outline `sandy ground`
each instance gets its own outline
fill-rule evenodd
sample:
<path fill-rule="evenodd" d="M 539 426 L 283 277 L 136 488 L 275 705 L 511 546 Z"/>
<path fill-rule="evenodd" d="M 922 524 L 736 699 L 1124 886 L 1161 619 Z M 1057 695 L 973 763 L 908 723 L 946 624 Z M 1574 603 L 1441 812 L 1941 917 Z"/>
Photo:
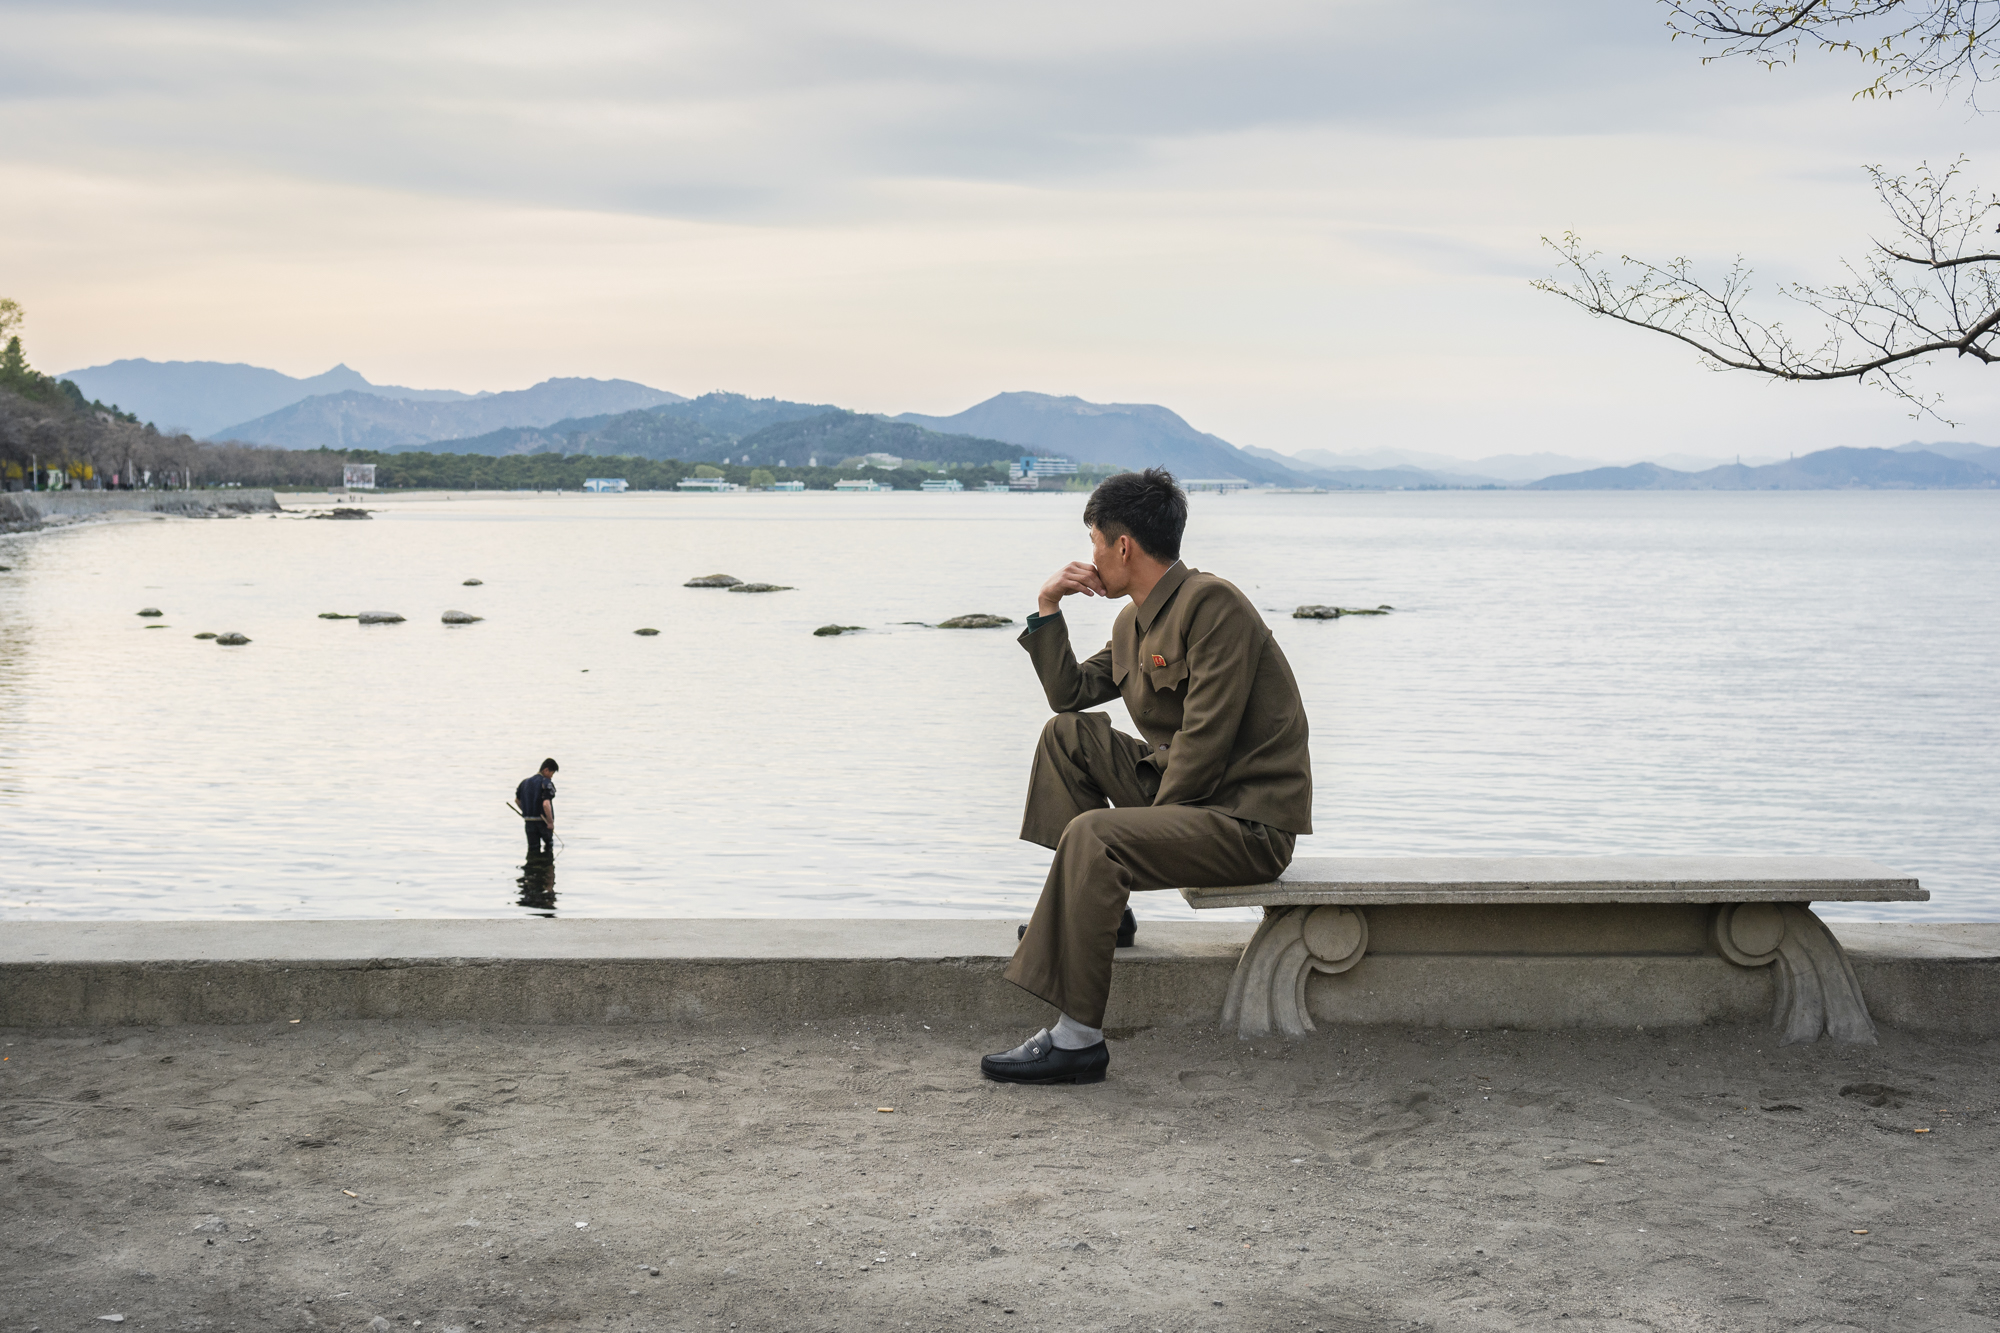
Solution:
<path fill-rule="evenodd" d="M 1774 1048 L 1762 1031 L 1529 1034 L 1347 1029 L 1288 1044 L 1245 1044 L 1204 1031 L 1139 1031 L 1114 1042 L 1111 1081 L 1091 1088 L 1023 1089 L 982 1083 L 974 1060 L 1022 1034 L 874 1024 L 685 1032 L 656 1027 L 516 1027 L 362 1023 L 1 1033 L 0 1329 L 146 1328 L 471 1330 L 1052 1329 L 1987 1329 L 2000 1327 L 1995 1044 L 1887 1034 L 1880 1048 Z"/>

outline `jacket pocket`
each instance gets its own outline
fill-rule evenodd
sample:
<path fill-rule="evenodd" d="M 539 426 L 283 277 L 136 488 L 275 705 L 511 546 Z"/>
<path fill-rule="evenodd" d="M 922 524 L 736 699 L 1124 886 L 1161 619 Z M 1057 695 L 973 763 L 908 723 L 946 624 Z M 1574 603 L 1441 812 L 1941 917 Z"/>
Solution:
<path fill-rule="evenodd" d="M 1187 681 L 1189 670 L 1186 659 L 1157 666 L 1148 664 L 1145 670 L 1151 688 L 1156 692 L 1165 692 L 1178 689 Z"/>

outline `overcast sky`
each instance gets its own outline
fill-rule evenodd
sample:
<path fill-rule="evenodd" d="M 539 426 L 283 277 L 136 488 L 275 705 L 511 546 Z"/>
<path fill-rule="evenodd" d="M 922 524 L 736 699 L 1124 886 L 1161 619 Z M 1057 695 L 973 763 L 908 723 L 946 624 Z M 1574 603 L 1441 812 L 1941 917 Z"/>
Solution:
<path fill-rule="evenodd" d="M 55 371 L 127 357 L 243 361 L 305 376 L 343 360 L 377 382 L 499 391 L 555 375 L 625 377 L 690 395 L 717 388 L 890 411 L 954 412 L 1003 389 L 1164 404 L 1232 442 L 1280 449 L 1410 447 L 1466 457 L 1544 449 L 1623 460 L 1664 452 L 1772 454 L 1923 438 L 2000 439 L 2000 372 L 1950 366 L 1928 377 L 1961 425 L 1912 422 L 1899 402 L 1868 388 L 1782 386 L 1708 373 L 1666 339 L 1592 321 L 1527 284 L 1551 269 L 1538 238 L 1572 228 L 1606 252 L 1756 263 L 1761 284 L 1828 277 L 1881 226 L 1861 165 L 1902 169 L 1970 154 L 1977 178 L 2000 187 L 1999 121 L 1931 96 L 1856 103 L 1857 66 L 1829 59 L 1774 73 L 1740 61 L 1704 67 L 1649 0 L 1238 3 L 788 4 L 97 4 L 0 2 L 0 293 L 24 302 L 30 358 Z"/>

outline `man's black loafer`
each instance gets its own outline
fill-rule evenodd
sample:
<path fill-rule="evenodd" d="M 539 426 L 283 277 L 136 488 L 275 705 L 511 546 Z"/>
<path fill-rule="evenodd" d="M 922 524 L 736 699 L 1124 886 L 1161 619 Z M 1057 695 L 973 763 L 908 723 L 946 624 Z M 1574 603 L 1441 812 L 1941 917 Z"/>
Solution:
<path fill-rule="evenodd" d="M 1068 1050 L 1056 1048 L 1049 1030 L 1044 1029 L 1017 1048 L 1003 1053 L 982 1057 L 981 1072 L 986 1077 L 997 1081 L 1037 1085 L 1092 1083 L 1104 1080 L 1108 1066 L 1108 1048 L 1103 1041 L 1084 1049 Z"/>
<path fill-rule="evenodd" d="M 1136 918 L 1129 906 L 1123 913 L 1116 937 L 1115 948 L 1133 948 L 1136 941 Z M 1027 925 L 1021 923 L 1017 928 L 1017 940 L 1024 939 Z"/>

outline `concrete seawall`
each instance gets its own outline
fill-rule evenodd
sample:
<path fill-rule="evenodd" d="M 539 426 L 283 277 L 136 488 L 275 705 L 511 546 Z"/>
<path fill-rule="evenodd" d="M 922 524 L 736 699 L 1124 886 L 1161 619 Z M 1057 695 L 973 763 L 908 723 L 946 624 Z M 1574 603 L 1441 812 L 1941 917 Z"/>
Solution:
<path fill-rule="evenodd" d="M 171 514 L 204 518 L 224 513 L 277 512 L 280 508 L 272 489 L 227 489 L 223 490 L 108 491 L 0 492 L 0 532 L 32 530 L 53 523 L 80 521 L 109 514 L 125 512 Z"/>
<path fill-rule="evenodd" d="M 28 1028 L 91 1024 L 257 1023 L 278 1020 L 390 1019 L 587 1023 L 903 1016 L 938 1022 L 1040 1022 L 1047 1010 L 1000 976 L 1014 945 L 1014 923 L 1001 921 L 841 920 L 504 920 L 400 921 L 16 922 L 0 938 L 0 1026 Z M 1834 923 L 1876 1019 L 1883 1027 L 1979 1036 L 2000 1035 L 2000 923 L 1955 925 Z M 1485 959 L 1477 1005 L 1468 1023 L 1525 1028 L 1759 1022 L 1770 1012 L 1775 975 L 1723 966 L 1687 969 L 1657 1012 L 1630 1004 L 1549 1006 L 1552 989 L 1590 997 L 1602 989 L 1601 969 L 1631 962 L 1578 956 L 1514 973 Z M 1251 925 L 1245 923 L 1145 923 L 1141 947 L 1119 953 L 1108 1025 L 1114 1028 L 1214 1023 Z M 1315 1003 L 1318 1020 L 1457 1026 L 1432 990 L 1377 989 L 1364 1009 L 1348 1015 Z"/>

